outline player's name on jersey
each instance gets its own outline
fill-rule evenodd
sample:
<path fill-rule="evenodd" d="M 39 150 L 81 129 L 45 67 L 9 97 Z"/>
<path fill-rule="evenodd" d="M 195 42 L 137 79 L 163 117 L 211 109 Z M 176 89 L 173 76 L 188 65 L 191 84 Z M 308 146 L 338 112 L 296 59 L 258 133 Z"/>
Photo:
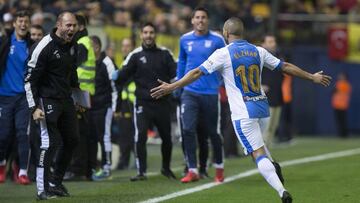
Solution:
<path fill-rule="evenodd" d="M 237 59 L 241 57 L 246 56 L 257 57 L 257 52 L 253 51 L 243 51 L 239 52 L 236 52 L 234 53 L 234 57 Z"/>

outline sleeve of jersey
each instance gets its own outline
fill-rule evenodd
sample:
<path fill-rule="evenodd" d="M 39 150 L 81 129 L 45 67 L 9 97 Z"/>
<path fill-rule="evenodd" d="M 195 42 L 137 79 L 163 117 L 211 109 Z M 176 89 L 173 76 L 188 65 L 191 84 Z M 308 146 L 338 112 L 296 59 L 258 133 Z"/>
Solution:
<path fill-rule="evenodd" d="M 27 72 L 25 79 L 25 90 L 29 108 L 35 108 L 39 106 L 39 104 L 38 83 L 41 77 L 44 72 L 46 65 L 45 63 L 46 59 L 45 50 L 40 47 L 37 46 L 30 54 L 30 58 L 27 64 L 28 69 Z"/>
<path fill-rule="evenodd" d="M 111 76 L 112 74 L 116 69 L 116 67 L 112 60 L 108 57 L 106 57 L 105 60 L 105 64 L 107 72 L 107 78 L 110 83 L 111 87 L 112 107 L 113 112 L 117 111 L 118 107 L 117 108 L 117 104 L 119 101 L 119 95 L 114 81 L 111 80 Z"/>
<path fill-rule="evenodd" d="M 283 62 L 281 60 L 274 56 L 269 52 L 265 49 L 261 47 L 258 47 L 259 53 L 262 54 L 262 58 L 265 66 L 266 67 L 272 70 L 280 70 L 282 66 Z"/>
<path fill-rule="evenodd" d="M 186 60 L 186 53 L 182 45 L 182 40 L 180 40 L 180 48 L 178 60 L 176 74 L 177 79 L 181 79 L 185 74 Z"/>
<path fill-rule="evenodd" d="M 218 49 L 199 67 L 202 72 L 206 75 L 210 74 L 218 70 L 223 67 L 223 61 L 225 57 L 223 55 L 222 50 L 224 49 Z"/>

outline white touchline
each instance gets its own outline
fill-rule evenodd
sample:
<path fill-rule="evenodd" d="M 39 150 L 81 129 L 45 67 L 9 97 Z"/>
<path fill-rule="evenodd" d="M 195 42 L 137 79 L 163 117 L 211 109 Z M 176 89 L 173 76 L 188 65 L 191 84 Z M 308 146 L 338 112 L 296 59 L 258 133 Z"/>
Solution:
<path fill-rule="evenodd" d="M 214 183 L 214 182 L 201 185 L 191 188 L 183 190 L 166 195 L 149 199 L 141 202 L 139 203 L 155 203 L 160 202 L 189 194 L 201 191 L 207 189 L 233 181 L 239 179 L 254 175 L 258 173 L 258 169 L 254 169 L 243 172 L 237 175 L 231 176 L 225 179 L 223 183 Z M 347 150 L 325 154 L 309 157 L 308 157 L 292 160 L 282 162 L 279 164 L 283 167 L 291 166 L 300 164 L 313 162 L 336 158 L 360 154 L 360 148 L 356 148 L 356 149 Z"/>

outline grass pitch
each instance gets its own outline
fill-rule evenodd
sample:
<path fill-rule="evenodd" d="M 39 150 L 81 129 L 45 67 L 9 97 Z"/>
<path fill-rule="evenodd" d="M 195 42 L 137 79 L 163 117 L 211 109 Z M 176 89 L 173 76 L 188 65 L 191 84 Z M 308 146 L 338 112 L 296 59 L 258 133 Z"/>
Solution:
<path fill-rule="evenodd" d="M 360 202 L 360 172 L 360 155 L 355 155 L 291 166 L 283 168 L 283 173 L 285 177 L 285 187 L 290 191 L 294 198 L 294 202 L 304 203 L 311 202 L 317 203 L 326 202 Z M 136 170 L 114 171 L 112 180 L 101 182 L 64 182 L 72 196 L 68 198 L 59 198 L 49 201 L 54 202 L 137 202 L 179 191 L 211 182 L 212 179 L 202 180 L 196 183 L 182 184 L 178 181 L 173 181 L 159 175 L 161 158 L 159 145 L 148 145 L 148 159 L 149 171 L 151 175 L 147 181 L 139 182 L 130 182 L 129 177 L 135 174 Z M 250 203 L 265 202 L 280 202 L 278 195 L 265 181 L 259 174 L 255 175 L 217 186 L 209 189 L 165 201 L 168 202 L 222 202 L 239 202 Z M 353 138 L 344 140 L 326 137 L 319 138 L 297 138 L 295 145 L 284 147 L 278 147 L 271 150 L 273 155 L 279 162 L 356 148 L 360 148 L 360 138 Z M 5 184 L 0 184 L 0 202 L 35 202 L 35 183 L 29 186 L 23 186 L 17 185 L 8 180 Z M 225 167 L 225 175 L 229 177 L 255 168 L 255 164 L 248 158 L 232 159 L 226 160 Z M 179 146 L 174 146 L 172 167 L 179 179 L 183 168 L 182 154 Z M 210 168 L 209 173 L 213 176 L 214 169 Z"/>

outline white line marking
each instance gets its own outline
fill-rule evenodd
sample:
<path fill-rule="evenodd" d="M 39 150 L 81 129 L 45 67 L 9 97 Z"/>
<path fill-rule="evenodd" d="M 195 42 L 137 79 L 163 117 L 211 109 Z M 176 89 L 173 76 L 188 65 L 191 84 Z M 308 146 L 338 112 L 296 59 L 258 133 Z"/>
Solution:
<path fill-rule="evenodd" d="M 201 191 L 207 189 L 239 179 L 251 176 L 258 173 L 258 169 L 253 169 L 244 172 L 237 175 L 231 176 L 225 179 L 223 183 L 214 183 L 214 182 L 201 185 L 191 188 L 183 190 L 166 195 L 149 199 L 141 202 L 139 203 L 155 203 L 160 202 L 189 194 Z M 286 161 L 280 163 L 281 166 L 284 167 L 290 166 L 319 161 L 336 158 L 360 154 L 360 148 L 356 148 L 356 149 L 347 150 L 325 154 L 309 157 Z"/>

